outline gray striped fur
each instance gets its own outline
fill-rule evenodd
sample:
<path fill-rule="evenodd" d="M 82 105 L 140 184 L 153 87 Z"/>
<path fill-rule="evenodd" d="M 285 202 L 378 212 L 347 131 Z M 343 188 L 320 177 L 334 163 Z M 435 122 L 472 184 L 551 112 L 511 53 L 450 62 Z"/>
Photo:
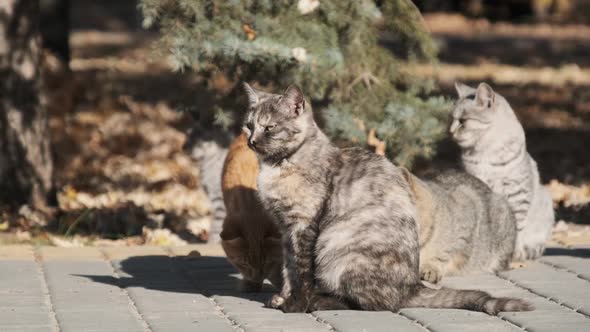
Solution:
<path fill-rule="evenodd" d="M 481 83 L 476 89 L 459 83 L 455 86 L 460 97 L 453 112 L 453 122 L 450 130 L 454 139 L 462 149 L 462 160 L 465 170 L 488 184 L 493 191 L 505 196 L 515 216 L 518 229 L 514 256 L 515 260 L 535 259 L 541 256 L 551 232 L 554 221 L 554 214 L 550 192 L 541 185 L 537 165 L 527 151 L 524 130 L 506 99 L 497 93 L 486 83 Z"/>
<path fill-rule="evenodd" d="M 212 220 L 209 235 L 208 242 L 213 243 L 220 243 L 220 234 L 222 230 L 222 226 L 226 213 L 222 194 L 221 181 L 221 177 L 224 161 L 227 154 L 230 137 L 218 129 L 205 129 L 198 125 L 191 130 L 184 148 L 192 159 L 198 162 L 199 166 L 200 183 L 210 200 L 212 212 Z"/>
<path fill-rule="evenodd" d="M 282 95 L 274 95 L 258 92 L 246 85 L 250 101 L 250 107 L 244 123 L 249 145 L 257 154 L 260 164 L 258 188 L 263 207 L 271 213 L 281 230 L 285 265 L 283 288 L 280 294 L 272 297 L 270 306 L 289 312 L 352 308 L 367 310 L 385 310 L 396 311 L 403 307 L 463 308 L 491 313 L 507 310 L 530 310 L 530 304 L 518 299 L 497 299 L 484 292 L 448 289 L 430 289 L 421 283 L 419 275 L 419 246 L 416 222 L 416 209 L 409 186 L 401 170 L 383 157 L 358 148 L 340 149 L 334 146 L 314 121 L 311 108 L 297 87 L 291 87 Z"/>
<path fill-rule="evenodd" d="M 487 185 L 473 176 L 461 171 L 447 170 L 423 181 L 404 169 L 403 170 L 412 190 L 418 211 L 418 223 L 420 246 L 420 274 L 422 279 L 436 284 L 444 275 L 455 275 L 480 271 L 493 273 L 508 267 L 513 254 L 516 235 L 516 226 L 514 217 L 506 200 L 500 195 L 493 193 Z"/>

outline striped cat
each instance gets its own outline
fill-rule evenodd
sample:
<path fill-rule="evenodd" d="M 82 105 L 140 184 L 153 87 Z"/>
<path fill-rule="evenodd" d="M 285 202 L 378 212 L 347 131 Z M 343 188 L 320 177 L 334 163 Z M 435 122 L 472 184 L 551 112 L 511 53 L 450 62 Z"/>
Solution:
<path fill-rule="evenodd" d="M 190 155 L 192 159 L 198 162 L 200 171 L 200 183 L 203 187 L 211 203 L 212 213 L 212 220 L 208 240 L 209 243 L 219 243 L 222 224 L 226 213 L 222 193 L 221 182 L 222 170 L 225 158 L 227 154 L 230 139 L 228 135 L 217 129 L 205 129 L 200 125 L 196 125 L 188 135 L 187 142 L 184 147 L 185 152 Z"/>
<path fill-rule="evenodd" d="M 413 175 L 406 168 L 401 168 L 410 186 L 417 206 L 420 253 L 420 274 L 422 279 L 435 284 L 444 276 L 482 271 L 493 273 L 507 268 L 513 255 L 516 235 L 516 226 L 513 214 L 503 196 L 493 193 L 487 185 L 473 176 L 462 171 L 447 170 L 422 180 Z"/>
<path fill-rule="evenodd" d="M 481 83 L 476 89 L 460 83 L 455 84 L 459 99 L 453 112 L 453 121 L 449 131 L 462 150 L 462 162 L 466 171 L 484 181 L 495 192 L 505 196 L 515 216 L 517 224 L 517 237 L 513 259 L 518 260 L 535 259 L 541 256 L 552 229 L 554 218 L 551 195 L 541 184 L 536 163 L 527 152 L 524 130 L 507 100 L 497 93 L 486 83 Z"/>
<path fill-rule="evenodd" d="M 417 214 L 410 187 L 401 170 L 384 157 L 359 148 L 343 149 L 336 147 L 318 127 L 309 104 L 299 88 L 292 86 L 282 94 L 270 94 L 257 91 L 245 84 L 250 103 L 244 129 L 247 135 L 249 147 L 256 152 L 260 165 L 257 186 L 262 205 L 273 217 L 281 232 L 284 262 L 283 285 L 281 292 L 271 299 L 270 306 L 288 312 L 303 312 L 347 308 L 396 311 L 403 307 L 462 308 L 495 314 L 501 311 L 520 311 L 533 309 L 529 303 L 518 299 L 493 297 L 485 292 L 475 290 L 437 289 L 428 288 L 421 283 L 418 270 L 419 260 L 419 247 L 416 220 Z"/>

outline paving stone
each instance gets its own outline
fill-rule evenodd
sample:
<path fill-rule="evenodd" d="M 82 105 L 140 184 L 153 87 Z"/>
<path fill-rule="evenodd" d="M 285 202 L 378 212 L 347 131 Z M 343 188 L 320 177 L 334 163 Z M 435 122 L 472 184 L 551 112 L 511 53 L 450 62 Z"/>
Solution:
<path fill-rule="evenodd" d="M 111 265 L 105 261 L 92 260 L 86 261 L 52 259 L 43 263 L 49 290 L 57 320 L 62 331 L 78 331 L 143 330 L 143 326 L 136 316 L 125 292 L 118 287 L 116 278 L 112 275 L 113 271 Z"/>
<path fill-rule="evenodd" d="M 507 296 L 525 299 L 533 303 L 537 309 L 531 312 L 501 313 L 498 318 L 466 310 L 410 308 L 401 310 L 400 314 L 384 312 L 338 311 L 316 312 L 312 314 L 285 314 L 278 310 L 265 308 L 264 304 L 275 290 L 267 286 L 264 293 L 242 293 L 235 290 L 240 276 L 223 255 L 220 246 L 193 245 L 176 248 L 146 247 L 69 249 L 39 247 L 38 251 L 43 261 L 41 271 L 30 246 L 0 247 L 0 331 L 57 331 L 47 301 L 51 302 L 60 331 L 145 331 L 147 325 L 151 331 L 243 331 L 268 332 L 273 331 L 310 332 L 329 331 L 331 326 L 337 331 L 426 331 L 422 324 L 432 331 L 512 331 L 524 329 L 528 331 L 590 331 L 590 282 L 585 279 L 590 269 L 585 252 L 549 249 L 550 256 L 545 256 L 537 263 L 528 263 L 522 268 L 504 272 L 500 276 L 481 274 L 445 278 L 442 285 L 455 288 L 484 290 L 495 296 Z M 204 256 L 196 258 L 183 257 L 192 250 L 199 250 Z M 42 283 L 47 280 L 47 289 Z"/>
<path fill-rule="evenodd" d="M 140 287 L 132 287 L 127 289 L 129 294 L 142 313 L 160 312 L 189 311 L 199 312 L 204 311 L 213 311 L 214 305 L 210 299 L 201 294 L 197 294 L 193 292 L 179 293 L 172 291 L 147 289 Z"/>
<path fill-rule="evenodd" d="M 25 305 L 30 302 L 31 298 L 35 299 L 33 303 L 38 303 L 38 299 L 43 298 L 43 293 L 40 273 L 37 264 L 33 261 L 12 260 L 10 261 L 2 261 L 0 268 L 0 307 L 10 305 L 13 300 L 15 304 Z"/>
<path fill-rule="evenodd" d="M 157 332 L 167 332 L 176 331 L 180 332 L 185 331 L 207 331 L 224 332 L 235 331 L 235 329 L 228 323 L 221 321 L 193 321 L 188 323 L 180 321 L 176 322 L 163 324 L 157 323 L 151 327 L 152 331 Z"/>
<path fill-rule="evenodd" d="M 318 322 L 310 314 L 285 314 L 279 310 L 265 308 L 262 299 L 266 299 L 271 295 L 267 294 L 262 295 L 259 294 L 255 295 L 251 295 L 252 299 L 227 296 L 214 296 L 215 300 L 231 320 L 236 322 L 242 328 L 246 330 L 257 329 L 265 329 L 272 328 L 276 330 L 287 329 L 320 329 L 327 330 L 326 326 Z"/>
<path fill-rule="evenodd" d="M 540 261 L 560 268 L 565 269 L 575 274 L 579 277 L 588 281 L 590 281 L 590 266 L 588 258 L 574 257 L 561 255 L 563 256 L 545 256 L 540 259 Z"/>
<path fill-rule="evenodd" d="M 351 311 L 325 311 L 315 312 L 314 315 L 334 327 L 337 331 L 348 332 L 358 331 L 373 332 L 388 332 L 394 330 L 424 332 L 425 328 L 412 321 L 407 318 L 391 312 L 373 312 Z"/>
<path fill-rule="evenodd" d="M 518 331 L 519 329 L 511 324 L 503 321 L 497 317 L 490 316 L 484 313 L 464 310 L 452 309 L 436 309 L 414 308 L 408 308 L 400 310 L 401 314 L 413 320 L 415 320 L 429 329 L 435 331 L 497 331 Z"/>
<path fill-rule="evenodd" d="M 0 310 L 7 308 L 33 307 L 45 307 L 45 298 L 43 294 L 39 293 L 40 294 L 0 294 Z"/>
<path fill-rule="evenodd" d="M 273 318 L 261 319 L 252 318 L 249 316 L 244 316 L 237 320 L 238 326 L 246 330 L 256 328 L 273 328 L 277 330 L 287 329 L 299 329 L 303 330 L 312 329 L 318 329 L 326 331 L 330 329 L 325 325 L 318 322 L 310 316 L 305 314 L 284 314 L 271 317 Z"/>
<path fill-rule="evenodd" d="M 48 325 L 44 325 L 38 326 L 26 325 L 28 326 L 7 327 L 2 327 L 2 332 L 51 332 L 55 330 L 52 327 Z"/>
<path fill-rule="evenodd" d="M 50 325 L 49 313 L 47 308 L 38 308 L 34 307 L 22 308 L 16 307 L 14 308 L 4 308 L 0 310 L 0 332 L 6 327 L 14 327 L 26 325 L 39 326 Z"/>
<path fill-rule="evenodd" d="M 34 252 L 32 247 L 27 245 L 2 245 L 0 248 L 0 260 L 3 262 L 14 260 L 27 261 L 34 261 L 35 259 Z"/>
<path fill-rule="evenodd" d="M 511 322 L 529 331 L 547 331 L 547 332 L 560 330 L 560 332 L 565 331 L 590 331 L 590 320 L 577 312 L 562 310 L 557 311 L 553 310 L 534 310 L 536 311 L 522 312 L 518 312 L 500 313 L 499 316 L 506 320 Z M 580 329 L 580 328 L 585 326 L 585 328 Z"/>
<path fill-rule="evenodd" d="M 539 263 L 533 263 L 526 268 L 502 272 L 501 275 L 517 284 L 525 287 L 540 295 L 550 298 L 571 308 L 590 316 L 590 283 L 577 277 L 573 274 L 563 270 L 557 270 L 549 266 Z"/>
<path fill-rule="evenodd" d="M 273 327 L 246 327 L 242 329 L 246 332 L 278 332 L 276 331 L 285 332 L 324 332 L 328 331 L 324 328 L 313 328 L 307 327 L 303 328 L 297 327 L 283 327 L 279 328 Z"/>
<path fill-rule="evenodd" d="M 208 313 L 187 311 L 183 312 L 165 312 L 145 314 L 143 317 L 149 324 L 150 328 L 154 331 L 229 331 L 233 331 L 234 329 L 229 321 L 219 315 L 212 312 Z"/>
<path fill-rule="evenodd" d="M 98 248 L 94 247 L 65 248 L 61 247 L 40 247 L 39 251 L 44 261 L 58 260 L 63 261 L 65 260 L 70 261 L 102 261 L 104 258 L 104 256 Z"/>
<path fill-rule="evenodd" d="M 137 318 L 129 312 L 114 310 L 97 310 L 95 311 L 67 312 L 57 312 L 56 315 L 57 320 L 62 331 L 144 331 L 144 328 Z"/>
<path fill-rule="evenodd" d="M 108 247 L 100 248 L 101 252 L 105 254 L 110 260 L 120 260 L 132 257 L 149 256 L 168 256 L 168 254 L 163 247 L 147 246 L 132 246 L 130 247 Z"/>

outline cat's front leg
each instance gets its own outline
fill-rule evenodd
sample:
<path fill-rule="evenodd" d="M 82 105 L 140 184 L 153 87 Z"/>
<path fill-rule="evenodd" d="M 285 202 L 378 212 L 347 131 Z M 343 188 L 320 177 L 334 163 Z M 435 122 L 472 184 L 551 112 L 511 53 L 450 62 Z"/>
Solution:
<path fill-rule="evenodd" d="M 286 299 L 290 297 L 291 287 L 290 280 L 288 276 L 288 272 L 286 264 L 287 260 L 285 258 L 283 261 L 283 267 L 281 277 L 281 284 L 280 293 L 273 295 L 267 304 L 268 307 L 276 309 L 283 309 L 283 305 Z M 283 257 L 286 257 L 287 250 L 283 250 Z"/>
<path fill-rule="evenodd" d="M 283 238 L 284 256 L 285 268 L 283 288 L 279 296 L 274 296 L 271 300 L 271 306 L 277 306 L 285 312 L 307 312 L 313 295 L 314 281 L 314 250 L 317 233 L 314 226 L 310 222 L 300 221 L 293 224 Z"/>
<path fill-rule="evenodd" d="M 444 252 L 436 252 L 433 250 L 427 250 L 430 249 L 426 246 L 420 251 L 420 259 L 419 268 L 420 278 L 424 280 L 433 284 L 437 284 L 442 278 L 445 275 L 448 264 L 450 260 L 448 253 Z"/>

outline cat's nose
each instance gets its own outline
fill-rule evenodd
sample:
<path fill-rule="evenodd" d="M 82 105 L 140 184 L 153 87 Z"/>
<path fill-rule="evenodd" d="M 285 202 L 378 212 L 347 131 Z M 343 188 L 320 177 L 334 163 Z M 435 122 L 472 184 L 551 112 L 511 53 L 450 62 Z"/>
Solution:
<path fill-rule="evenodd" d="M 249 145 L 253 147 L 256 146 L 256 142 L 257 143 L 255 138 L 253 136 L 249 141 Z"/>

